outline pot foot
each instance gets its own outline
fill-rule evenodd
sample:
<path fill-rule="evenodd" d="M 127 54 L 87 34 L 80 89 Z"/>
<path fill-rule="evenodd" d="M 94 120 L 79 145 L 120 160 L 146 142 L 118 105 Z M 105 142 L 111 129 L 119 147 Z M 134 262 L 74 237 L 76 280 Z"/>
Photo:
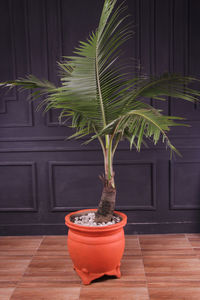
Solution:
<path fill-rule="evenodd" d="M 80 270 L 75 267 L 74 268 L 77 273 L 82 280 L 82 282 L 84 285 L 88 285 L 94 280 L 103 276 L 103 275 L 116 276 L 118 278 L 122 277 L 121 276 L 120 267 L 120 263 L 116 268 L 110 271 L 101 273 L 90 273 L 85 269 Z"/>

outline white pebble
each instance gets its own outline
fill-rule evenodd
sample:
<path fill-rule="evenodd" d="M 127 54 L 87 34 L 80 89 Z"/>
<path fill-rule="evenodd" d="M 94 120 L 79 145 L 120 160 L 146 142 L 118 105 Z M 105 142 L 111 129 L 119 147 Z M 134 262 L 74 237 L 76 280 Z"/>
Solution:
<path fill-rule="evenodd" d="M 120 222 L 120 218 L 115 216 L 113 216 L 112 220 L 108 222 L 104 222 L 100 223 L 97 224 L 95 221 L 95 213 L 90 212 L 90 213 L 86 214 L 88 215 L 76 216 L 74 219 L 74 223 L 80 225 L 94 227 L 107 226 L 112 225 L 116 223 Z"/>

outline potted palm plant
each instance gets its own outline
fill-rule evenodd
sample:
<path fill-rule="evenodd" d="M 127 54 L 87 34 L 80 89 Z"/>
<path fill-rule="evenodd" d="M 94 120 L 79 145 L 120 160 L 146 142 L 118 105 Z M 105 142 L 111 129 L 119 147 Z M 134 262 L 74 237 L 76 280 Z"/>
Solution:
<path fill-rule="evenodd" d="M 105 0 L 98 28 L 90 34 L 86 42 L 81 42 L 74 52 L 73 56 L 64 58 L 59 64 L 61 72 L 61 85 L 57 87 L 46 80 L 40 80 L 31 74 L 24 79 L 19 79 L 2 83 L 1 85 L 9 87 L 19 86 L 23 89 L 31 89 L 32 100 L 42 95 L 44 100 L 40 101 L 39 108 L 44 106 L 46 111 L 53 109 L 61 109 L 59 118 L 60 122 L 66 118 L 71 118 L 71 126 L 77 131 L 69 138 L 81 138 L 89 136 L 88 142 L 98 139 L 102 150 L 104 161 L 104 174 L 99 176 L 103 184 L 103 190 L 98 209 L 73 212 L 66 216 L 66 224 L 69 228 L 68 239 L 68 247 L 76 270 L 85 284 L 89 284 L 92 280 L 106 274 L 120 276 L 120 262 L 124 248 L 124 233 L 123 228 L 126 223 L 126 216 L 122 213 L 115 211 L 116 188 L 114 178 L 113 161 L 116 150 L 120 141 L 126 138 L 130 143 L 130 148 L 135 147 L 138 152 L 146 139 L 152 140 L 156 145 L 160 138 L 172 152 L 178 152 L 169 139 L 167 134 L 172 126 L 183 125 L 178 122 L 183 118 L 163 115 L 162 111 L 144 102 L 147 97 L 159 100 L 165 100 L 169 96 L 193 102 L 197 100 L 200 92 L 188 87 L 189 84 L 195 82 L 195 78 L 172 74 L 164 74 L 158 77 L 143 75 L 134 75 L 120 59 L 121 46 L 133 36 L 131 26 L 127 22 L 126 7 L 122 4 L 115 8 L 117 0 Z"/>

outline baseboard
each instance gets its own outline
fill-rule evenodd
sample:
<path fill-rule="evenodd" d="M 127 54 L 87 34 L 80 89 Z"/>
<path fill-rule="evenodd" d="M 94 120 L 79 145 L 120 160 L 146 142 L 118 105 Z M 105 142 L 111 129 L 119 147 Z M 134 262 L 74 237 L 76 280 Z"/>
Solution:
<path fill-rule="evenodd" d="M 200 233 L 200 223 L 194 222 L 175 222 L 169 223 L 170 222 L 163 223 L 165 222 L 161 223 L 139 223 L 141 224 L 135 223 L 128 223 L 125 229 L 125 233 L 128 234 L 155 234 L 182 233 Z"/>
<path fill-rule="evenodd" d="M 6 236 L 28 235 L 66 235 L 68 231 L 67 227 L 63 224 L 27 224 L 29 225 L 23 224 L 24 225 L 20 224 L 15 225 L 11 224 L 13 225 L 0 225 L 0 236 Z"/>
<path fill-rule="evenodd" d="M 183 233 L 200 233 L 200 223 L 190 222 L 179 222 L 171 223 L 165 222 L 167 223 L 128 223 L 125 228 L 125 234 L 152 234 Z M 8 225 L 0 225 L 0 236 L 7 236 L 30 235 L 66 235 L 68 231 L 67 227 L 63 224 L 28 224 L 30 225 L 22 224 L 13 225 L 15 224 L 10 224 Z"/>

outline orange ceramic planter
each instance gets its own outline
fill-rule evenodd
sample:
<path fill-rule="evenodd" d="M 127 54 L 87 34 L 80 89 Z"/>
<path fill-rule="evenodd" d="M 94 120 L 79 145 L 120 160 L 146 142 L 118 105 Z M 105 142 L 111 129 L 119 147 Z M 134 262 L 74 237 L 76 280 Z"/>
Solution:
<path fill-rule="evenodd" d="M 124 231 L 123 227 L 126 225 L 127 221 L 126 215 L 120 212 L 114 212 L 120 216 L 122 220 L 118 223 L 112 225 L 100 227 L 91 227 L 78 225 L 73 223 L 70 219 L 73 214 L 91 211 L 96 211 L 88 208 L 87 210 L 82 210 L 68 214 L 65 218 L 65 224 L 69 227 L 68 236 L 68 247 L 69 253 L 74 264 L 74 268 L 78 274 L 81 278 L 84 284 L 90 284 L 91 281 L 104 275 L 114 275 L 119 278 L 121 276 L 120 269 L 120 262 L 123 255 L 125 244 Z"/>

